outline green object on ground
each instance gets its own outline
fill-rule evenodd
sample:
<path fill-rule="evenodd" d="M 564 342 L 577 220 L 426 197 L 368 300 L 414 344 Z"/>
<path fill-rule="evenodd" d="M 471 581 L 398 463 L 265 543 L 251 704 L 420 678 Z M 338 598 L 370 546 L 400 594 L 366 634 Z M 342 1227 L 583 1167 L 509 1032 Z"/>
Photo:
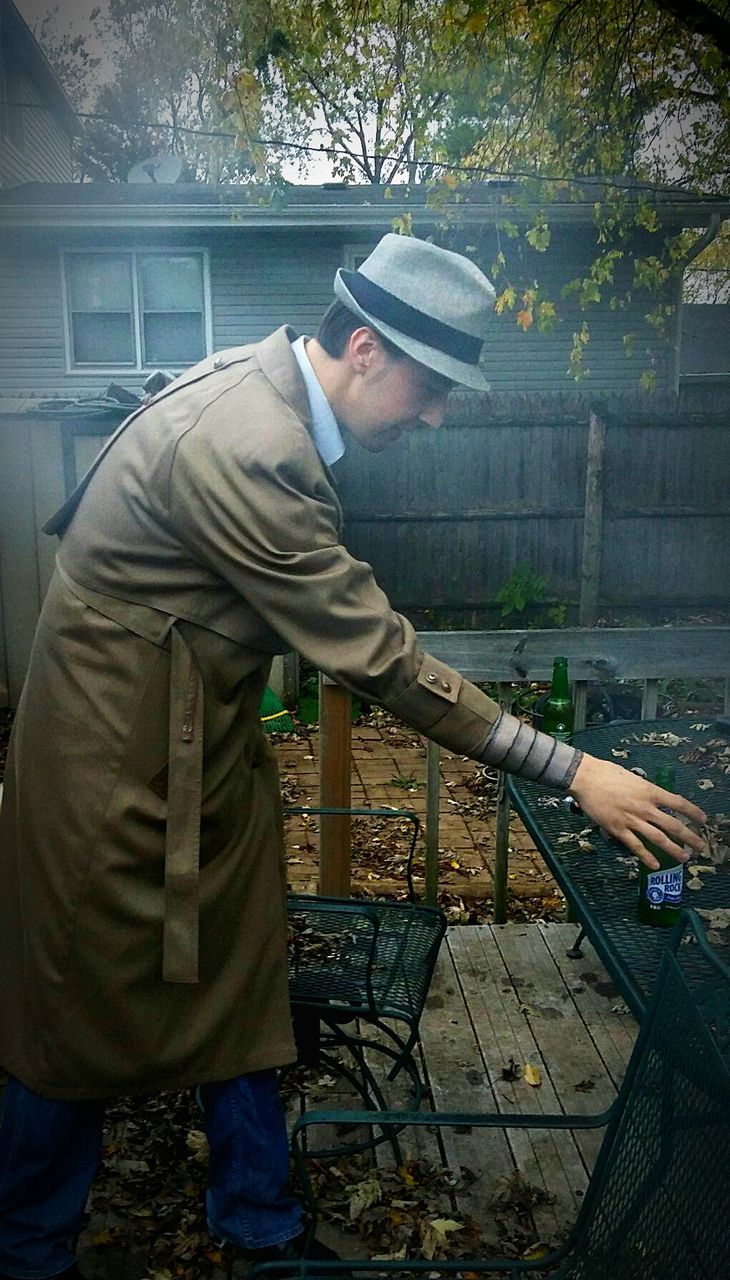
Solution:
<path fill-rule="evenodd" d="M 266 732 L 294 732 L 294 723 L 289 713 L 273 690 L 267 686 L 264 692 L 260 708 L 260 716 L 263 727 Z"/>

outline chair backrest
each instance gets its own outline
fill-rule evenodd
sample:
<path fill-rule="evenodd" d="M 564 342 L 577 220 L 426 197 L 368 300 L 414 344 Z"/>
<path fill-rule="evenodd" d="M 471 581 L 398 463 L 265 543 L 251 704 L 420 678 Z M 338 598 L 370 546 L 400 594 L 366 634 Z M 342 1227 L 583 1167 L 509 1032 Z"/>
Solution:
<path fill-rule="evenodd" d="M 697 915 L 687 911 L 666 954 L 654 999 L 643 1025 L 623 1083 L 614 1118 L 607 1132 L 577 1226 L 578 1248 L 564 1274 L 578 1280 L 714 1280 L 729 1274 L 728 1237 L 730 1218 L 730 1069 L 724 1036 L 717 1037 L 717 1011 L 724 1010 L 725 1028 L 730 1006 L 730 970 L 709 947 Z M 709 1003 L 696 997 L 712 994 Z"/>

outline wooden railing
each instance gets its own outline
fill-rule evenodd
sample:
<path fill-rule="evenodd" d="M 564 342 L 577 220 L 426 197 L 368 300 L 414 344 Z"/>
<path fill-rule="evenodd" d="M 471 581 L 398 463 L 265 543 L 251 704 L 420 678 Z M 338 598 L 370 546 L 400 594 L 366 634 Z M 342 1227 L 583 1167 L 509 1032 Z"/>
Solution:
<path fill-rule="evenodd" d="M 576 730 L 585 727 L 588 687 L 623 679 L 643 682 L 641 718 L 656 718 L 659 681 L 677 678 L 722 680 L 724 713 L 730 715 L 730 626 L 639 628 L 585 628 L 550 630 L 418 633 L 421 647 L 474 682 L 497 684 L 500 704 L 509 710 L 515 698 L 515 685 L 550 680 L 554 655 L 566 655 L 574 692 Z M 320 773 L 322 804 L 349 805 L 351 744 L 349 696 L 323 677 L 320 683 L 321 715 Z M 320 863 L 320 893 L 347 894 L 350 886 L 350 841 L 348 821 L 339 817 L 322 821 Z M 427 751 L 426 837 L 426 902 L 436 902 L 438 877 L 440 748 L 429 740 Z M 506 917 L 510 804 L 504 774 L 500 773 L 496 821 L 494 892 L 494 920 L 500 924 Z"/>

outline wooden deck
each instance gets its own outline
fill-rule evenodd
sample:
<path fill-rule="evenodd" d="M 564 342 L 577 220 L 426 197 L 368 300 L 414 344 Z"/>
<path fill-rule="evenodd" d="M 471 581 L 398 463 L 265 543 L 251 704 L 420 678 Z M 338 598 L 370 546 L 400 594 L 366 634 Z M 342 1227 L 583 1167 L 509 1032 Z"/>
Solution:
<path fill-rule="evenodd" d="M 433 1107 L 443 1110 L 500 1113 L 601 1112 L 612 1102 L 634 1040 L 636 1026 L 588 943 L 580 960 L 567 959 L 566 949 L 575 937 L 576 925 L 554 924 L 511 924 L 503 926 L 461 926 L 450 929 L 444 942 L 422 1026 L 421 1047 L 423 1068 Z M 457 1220 L 469 1217 L 488 1240 L 500 1240 L 494 1221 L 504 1219 L 518 1170 L 526 1204 L 522 1238 L 550 1243 L 560 1238 L 573 1222 L 600 1143 L 600 1134 L 484 1130 L 438 1131 L 427 1128 L 400 1137 L 405 1164 L 420 1160 L 425 1168 L 447 1168 L 449 1180 L 428 1206 Z M 162 1168 L 158 1198 L 166 1215 L 167 1251 L 151 1251 L 155 1205 L 134 1203 L 135 1150 L 127 1144 L 128 1119 L 121 1125 L 112 1115 L 111 1152 L 106 1161 L 116 1198 L 129 1168 L 130 1184 L 120 1214 L 110 1203 L 109 1188 L 103 1177 L 91 1203 L 91 1218 L 79 1246 L 80 1263 L 89 1280 L 140 1280 L 146 1276 L 222 1279 L 225 1275 L 214 1250 L 204 1259 L 199 1241 L 205 1223 L 200 1204 L 205 1168 L 193 1151 L 182 1155 L 180 1202 L 188 1198 L 189 1212 L 181 1212 L 179 1253 L 172 1251 L 175 1230 Z M 341 1205 L 319 1234 L 346 1255 L 368 1256 L 367 1231 L 357 1234 L 337 1220 L 348 1217 Z M 311 1108 L 348 1106 L 333 1078 L 313 1072 L 305 1105 Z M 367 1169 L 348 1156 L 338 1173 L 330 1173 L 328 1186 L 367 1179 Z M 395 1169 L 390 1148 L 384 1145 L 367 1161 L 384 1183 L 384 1197 L 389 1194 L 386 1177 Z M 522 1073 L 526 1063 L 540 1072 L 540 1085 L 531 1087 Z M 158 1100 L 154 1116 L 141 1124 L 163 1121 Z M 292 1113 L 300 1107 L 296 1095 L 288 1102 Z M 406 1098 L 393 1095 L 395 1105 L 406 1105 Z"/>

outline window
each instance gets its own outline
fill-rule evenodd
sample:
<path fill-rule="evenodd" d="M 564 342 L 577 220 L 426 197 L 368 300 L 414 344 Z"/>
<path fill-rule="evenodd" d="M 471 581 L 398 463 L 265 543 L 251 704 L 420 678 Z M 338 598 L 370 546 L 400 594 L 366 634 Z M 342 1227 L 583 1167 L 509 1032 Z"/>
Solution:
<path fill-rule="evenodd" d="M 207 324 L 205 259 L 203 252 L 147 251 L 68 251 L 63 255 L 70 369 L 102 368 L 139 370 L 159 366 L 185 367 L 204 357 L 210 346 Z"/>
<path fill-rule="evenodd" d="M 347 269 L 356 271 L 370 254 L 375 246 L 362 244 L 350 244 L 344 246 L 343 257 L 343 266 Z"/>

